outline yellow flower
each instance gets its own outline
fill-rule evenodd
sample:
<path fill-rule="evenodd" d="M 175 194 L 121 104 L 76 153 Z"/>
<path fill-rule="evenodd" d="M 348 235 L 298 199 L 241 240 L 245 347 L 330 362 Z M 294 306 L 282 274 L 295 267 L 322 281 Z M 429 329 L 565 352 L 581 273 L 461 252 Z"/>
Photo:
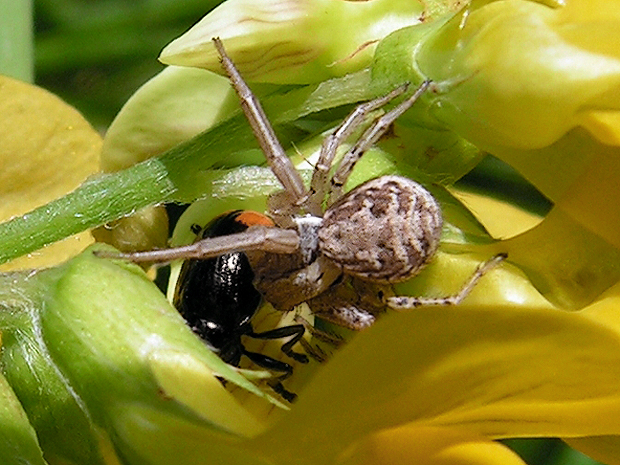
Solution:
<path fill-rule="evenodd" d="M 454 59 L 447 61 L 443 69 L 453 66 L 464 80 L 437 100 L 437 115 L 469 140 L 488 150 L 518 170 L 556 205 L 543 223 L 533 230 L 504 244 L 524 269 L 536 270 L 534 279 L 550 298 L 566 307 L 579 308 L 620 279 L 618 264 L 620 244 L 620 213 L 616 200 L 620 192 L 617 180 L 620 175 L 620 66 L 619 3 L 612 1 L 587 2 L 571 0 L 563 7 L 553 9 L 533 2 L 499 2 L 473 11 L 464 21 Z M 420 67 L 430 57 L 421 58 Z"/>
<path fill-rule="evenodd" d="M 541 224 L 532 230 L 488 249 L 508 251 L 512 261 L 520 265 L 547 297 L 565 308 L 581 308 L 619 280 L 620 214 L 616 200 L 620 192 L 617 181 L 620 171 L 618 151 L 620 128 L 620 36 L 618 32 L 620 4 L 612 0 L 590 1 L 572 0 L 553 6 L 531 1 L 514 0 L 472 5 L 457 14 L 424 26 L 404 28 L 387 37 L 378 47 L 373 69 L 375 85 L 380 88 L 410 79 L 430 78 L 436 83 L 436 94 L 428 97 L 427 106 L 409 114 L 409 119 L 451 130 L 512 166 L 554 203 L 554 208 Z"/>
<path fill-rule="evenodd" d="M 100 429 L 99 450 L 111 442 L 129 463 L 182 464 L 203 463 L 205 456 L 222 463 L 346 463 L 409 463 L 414 456 L 421 463 L 519 463 L 517 458 L 491 439 L 514 437 L 595 437 L 620 435 L 617 419 L 620 412 L 620 324 L 615 315 L 620 295 L 617 285 L 581 312 L 564 312 L 549 305 L 515 267 L 506 266 L 489 274 L 462 306 L 424 309 L 386 316 L 370 329 L 358 335 L 325 364 L 306 377 L 302 366 L 296 370 L 298 401 L 288 412 L 277 409 L 265 417 L 266 404 L 259 396 L 240 405 L 212 376 L 214 372 L 234 383 L 249 385 L 199 342 L 157 290 L 134 266 L 112 263 L 85 253 L 60 268 L 14 281 L 14 298 L 30 286 L 44 290 L 44 306 L 29 304 L 29 313 L 40 315 L 36 328 L 42 336 L 34 345 L 22 345 L 4 316 L 6 375 L 29 413 L 43 395 L 53 411 L 70 413 L 65 399 L 59 405 L 58 390 L 47 391 L 58 371 L 47 372 L 38 395 L 30 398 L 22 358 L 36 361 L 39 350 L 47 352 L 90 414 L 91 428 Z M 423 287 L 445 293 L 476 265 L 476 258 L 441 254 L 423 278 Z M 13 300 L 12 319 L 20 316 L 18 300 Z M 41 435 L 48 443 L 59 434 L 52 431 Z M 71 446 L 94 440 L 84 435 Z M 608 455 L 608 463 L 617 463 L 617 456 Z M 77 452 L 64 449 L 69 458 Z"/>
<path fill-rule="evenodd" d="M 239 464 L 521 463 L 520 459 L 493 439 L 521 437 L 560 437 L 605 463 L 620 463 L 620 317 L 620 217 L 616 203 L 620 165 L 618 161 L 618 3 L 610 1 L 589 2 L 570 0 L 563 6 L 512 0 L 478 4 L 423 25 L 397 30 L 378 45 L 371 73 L 360 71 L 353 78 L 330 81 L 333 90 L 352 82 L 359 87 L 342 104 L 420 77 L 432 77 L 436 89 L 394 129 L 393 139 L 369 155 L 362 177 L 397 169 L 407 171 L 421 153 L 430 158 L 425 175 L 435 181 L 461 175 L 477 155 L 470 142 L 510 163 L 555 204 L 545 219 L 528 217 L 488 198 L 467 198 L 482 222 L 504 240 L 494 242 L 472 226 L 474 222 L 455 201 L 445 208 L 449 228 L 441 252 L 420 277 L 397 287 L 400 292 L 413 295 L 444 295 L 455 291 L 478 263 L 498 251 L 509 253 L 509 261 L 485 277 L 461 306 L 391 313 L 353 339 L 322 366 L 297 367 L 289 383 L 300 399 L 287 411 L 269 391 L 258 388 L 266 373 L 239 371 L 223 363 L 196 338 L 153 284 L 134 266 L 102 260 L 87 251 L 54 270 L 2 277 L 0 327 L 3 331 L 3 392 L 14 414 L 18 399 L 39 438 L 21 422 L 20 437 L 29 438 L 32 457 L 44 449 L 51 462 L 181 464 L 218 463 Z M 226 35 L 238 57 L 249 46 L 245 69 L 258 80 L 314 82 L 363 68 L 371 57 L 355 51 L 360 44 L 382 38 L 395 27 L 350 43 L 338 35 L 320 58 L 280 72 L 254 65 L 262 46 L 247 38 L 262 36 L 267 47 L 300 26 L 285 21 L 270 29 L 249 21 L 250 29 Z M 219 161 L 230 169 L 236 165 L 227 152 L 209 166 L 180 164 L 183 146 L 152 162 L 147 161 L 107 179 L 125 179 L 126 173 L 149 173 L 148 166 L 167 168 L 156 172 L 172 186 L 158 200 L 184 199 L 198 192 L 178 185 L 202 175 L 208 182 L 202 193 L 212 194 L 211 213 L 231 202 L 241 205 L 265 202 L 260 170 L 206 171 Z M 239 125 L 226 105 L 227 85 L 209 100 L 225 114 L 221 119 L 207 117 L 157 141 L 157 152 L 200 128 L 232 119 L 185 146 L 206 156 L 226 145 L 244 162 L 258 159 L 235 130 Z M 126 122 L 115 127 L 121 143 L 109 151 L 110 172 L 147 158 L 136 106 L 126 109 Z M 298 99 L 305 87 L 268 99 L 281 123 L 292 110 L 302 116 L 325 107 L 302 111 Z M 173 55 L 207 67 L 214 65 L 214 56 L 201 57 L 201 43 L 190 36 Z M 376 0 L 361 6 L 322 2 L 339 8 L 379 8 L 389 17 L 389 3 Z M 232 202 L 237 183 L 257 189 L 247 201 Z M 398 145 L 414 134 L 425 136 L 413 155 Z M 457 149 L 423 150 L 445 134 Z M 153 134 L 170 125 L 160 112 L 148 121 Z M 205 41 L 215 31 L 207 20 L 197 26 Z M 172 68 L 158 84 L 189 76 Z M 428 126 L 421 132 L 404 126 L 415 119 Z M 309 88 L 306 102 L 322 94 L 319 86 Z M 219 78 L 200 72 L 195 82 Z M 214 376 L 226 379 L 231 395 Z M 107 198 L 120 201 L 125 197 L 113 193 Z M 79 434 L 65 425 L 80 424 Z M 454 155 L 456 169 L 445 161 Z"/>
<path fill-rule="evenodd" d="M 73 190 L 89 176 L 98 171 L 101 138 L 76 110 L 67 105 L 55 96 L 39 88 L 5 77 L 0 77 L 0 108 L 3 122 L 0 128 L 0 217 L 0 222 L 23 214 Z M 1 270 L 50 266 L 61 262 L 82 250 L 94 240 L 89 232 L 85 232 L 2 266 Z"/>

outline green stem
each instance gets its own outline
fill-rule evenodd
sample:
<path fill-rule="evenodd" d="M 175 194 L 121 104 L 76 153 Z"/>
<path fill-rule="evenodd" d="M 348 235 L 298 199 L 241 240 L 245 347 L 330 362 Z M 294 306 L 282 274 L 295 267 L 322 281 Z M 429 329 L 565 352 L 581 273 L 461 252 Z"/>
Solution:
<path fill-rule="evenodd" d="M 217 169 L 264 163 L 264 156 L 256 149 L 254 137 L 243 115 L 238 115 L 189 141 L 175 147 L 158 157 L 150 159 L 117 173 L 101 175 L 86 182 L 74 191 L 31 212 L 0 225 L 0 263 L 33 251 L 69 236 L 130 214 L 146 206 L 166 202 L 190 202 L 210 194 L 211 181 L 217 174 Z M 355 76 L 297 89 L 282 95 L 273 95 L 265 100 L 265 109 L 279 129 L 280 136 L 287 140 L 287 122 L 322 109 L 367 99 L 368 73 L 361 73 Z"/>

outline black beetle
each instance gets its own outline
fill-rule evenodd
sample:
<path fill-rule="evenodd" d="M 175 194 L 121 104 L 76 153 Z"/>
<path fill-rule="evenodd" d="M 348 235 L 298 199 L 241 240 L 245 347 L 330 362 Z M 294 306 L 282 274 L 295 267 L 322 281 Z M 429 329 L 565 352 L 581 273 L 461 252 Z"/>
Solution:
<path fill-rule="evenodd" d="M 282 327 L 263 332 L 253 332 L 252 319 L 262 302 L 262 297 L 253 285 L 254 274 L 246 255 L 241 252 L 235 252 L 204 260 L 190 259 L 183 263 L 175 291 L 173 303 L 195 333 L 201 337 L 225 362 L 238 367 L 241 357 L 246 356 L 257 365 L 272 371 L 283 373 L 271 387 L 286 400 L 292 402 L 297 396 L 283 387 L 281 381 L 291 375 L 293 370 L 291 365 L 266 355 L 246 350 L 241 338 L 245 336 L 258 339 L 277 339 L 293 336 L 281 347 L 284 353 L 299 362 L 308 363 L 307 356 L 293 351 L 291 347 L 303 337 L 304 328 L 301 324 Z M 253 225 L 273 226 L 271 220 L 262 214 L 252 211 L 236 210 L 219 215 L 205 227 L 194 226 L 193 231 L 198 235 L 197 239 L 220 236 L 241 232 Z"/>

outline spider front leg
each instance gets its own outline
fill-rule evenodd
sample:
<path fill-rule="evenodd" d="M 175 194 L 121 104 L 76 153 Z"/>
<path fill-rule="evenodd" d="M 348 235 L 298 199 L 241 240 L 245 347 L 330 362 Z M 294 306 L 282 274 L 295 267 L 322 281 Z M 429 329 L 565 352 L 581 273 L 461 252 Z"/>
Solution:
<path fill-rule="evenodd" d="M 483 276 L 502 262 L 507 258 L 507 254 L 502 253 L 481 264 L 477 268 L 456 294 L 450 296 L 433 298 L 433 297 L 395 296 L 384 297 L 384 301 L 388 307 L 395 310 L 406 310 L 427 305 L 438 305 L 443 306 L 452 305 L 456 305 L 462 302 L 470 293 Z"/>
<path fill-rule="evenodd" d="M 398 87 L 389 93 L 385 95 L 359 105 L 352 111 L 332 133 L 325 138 L 322 144 L 318 160 L 313 173 L 310 188 L 310 192 L 305 204 L 306 211 L 315 216 L 321 216 L 322 212 L 322 204 L 325 198 L 327 191 L 327 178 L 335 157 L 338 148 L 354 131 L 361 124 L 362 124 L 369 113 L 382 107 L 395 98 L 403 94 L 409 86 L 406 84 Z"/>
<path fill-rule="evenodd" d="M 146 262 L 155 263 L 169 262 L 180 259 L 204 259 L 213 258 L 227 253 L 257 251 L 264 251 L 276 254 L 293 254 L 299 250 L 299 237 L 296 231 L 262 226 L 252 226 L 245 231 L 238 233 L 222 236 L 205 238 L 188 245 L 172 248 L 130 253 L 123 253 L 104 250 L 94 251 L 95 255 L 103 258 L 122 259 L 131 261 L 135 263 L 142 263 Z"/>
<path fill-rule="evenodd" d="M 328 205 L 330 205 L 342 196 L 344 185 L 348 179 L 355 165 L 365 152 L 382 137 L 393 123 L 397 119 L 410 108 L 429 87 L 432 81 L 426 80 L 420 85 L 412 95 L 388 112 L 379 118 L 365 131 L 356 143 L 345 155 L 340 165 L 332 178 L 330 188 L 328 194 Z"/>
<path fill-rule="evenodd" d="M 286 154 L 277 137 L 258 100 L 244 80 L 225 50 L 220 38 L 212 38 L 221 59 L 222 65 L 229 77 L 232 85 L 240 100 L 241 107 L 264 154 L 271 169 L 284 188 L 292 202 L 298 205 L 308 196 L 302 178 Z"/>

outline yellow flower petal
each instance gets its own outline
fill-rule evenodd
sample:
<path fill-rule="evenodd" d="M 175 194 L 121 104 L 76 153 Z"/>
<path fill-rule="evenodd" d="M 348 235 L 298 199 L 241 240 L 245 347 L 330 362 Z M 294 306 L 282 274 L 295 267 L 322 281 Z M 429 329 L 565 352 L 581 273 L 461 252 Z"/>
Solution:
<path fill-rule="evenodd" d="M 344 459 L 337 463 L 344 465 L 397 465 L 401 464 L 432 465 L 524 465 L 523 461 L 513 452 L 501 444 L 461 431 L 449 428 L 427 427 L 413 424 L 397 428 L 381 431 L 361 440 L 352 450 L 346 453 Z"/>
<path fill-rule="evenodd" d="M 320 457 L 337 455 L 363 437 L 379 429 L 392 428 L 415 421 L 427 425 L 456 427 L 491 438 L 530 436 L 588 436 L 620 433 L 620 412 L 620 333 L 586 315 L 539 307 L 506 304 L 502 306 L 470 305 L 466 303 L 456 308 L 423 308 L 397 315 L 387 315 L 369 330 L 357 336 L 326 365 L 300 395 L 299 402 L 286 418 L 271 431 L 257 438 L 255 446 L 283 459 L 293 452 L 307 458 L 308 464 Z M 612 301 L 605 301 L 605 308 L 618 308 Z M 292 445 L 290 437 L 303 438 Z"/>
<path fill-rule="evenodd" d="M 585 225 L 577 221 L 560 208 L 555 207 L 541 223 L 525 233 L 492 245 L 479 247 L 479 252 L 486 250 L 488 254 L 503 252 L 508 253 L 509 261 L 518 265 L 528 276 L 541 293 L 561 308 L 574 310 L 584 307 L 620 279 L 620 250 L 614 247 L 593 232 Z"/>
<path fill-rule="evenodd" d="M 609 247 L 620 249 L 620 211 L 617 207 L 617 200 L 620 194 L 620 148 L 603 144 L 580 131 L 573 131 L 552 146 L 538 151 L 501 151 L 496 154 L 521 172 L 524 176 L 555 203 L 557 208 L 572 218 L 575 224 L 595 235 L 601 240 L 607 242 Z M 588 243 L 580 243 L 586 250 Z"/>
<path fill-rule="evenodd" d="M 531 229 L 541 222 L 542 218 L 529 212 L 523 210 L 510 203 L 490 197 L 468 192 L 452 190 L 452 193 L 478 218 L 488 231 L 491 236 L 495 238 L 504 238 L 511 237 Z"/>
<path fill-rule="evenodd" d="M 593 110 L 579 116 L 579 124 L 588 130 L 593 136 L 604 144 L 613 145 L 620 145 L 620 112 L 613 110 Z"/>
<path fill-rule="evenodd" d="M 572 447 L 586 454 L 592 458 L 608 465 L 620 465 L 620 436 L 594 436 L 596 437 L 575 438 L 565 439 L 565 441 Z"/>
<path fill-rule="evenodd" d="M 5 77 L 0 77 L 0 109 L 3 119 L 0 131 L 0 220 L 4 221 L 14 216 L 21 215 L 74 189 L 89 176 L 98 170 L 98 158 L 101 145 L 101 138 L 77 111 L 43 89 Z M 19 268 L 49 266 L 62 261 L 86 247 L 92 240 L 90 233 L 84 233 L 36 253 L 30 257 L 4 266 L 3 270 Z"/>
<path fill-rule="evenodd" d="M 521 266 L 544 294 L 565 308 L 580 308 L 588 304 L 602 292 L 620 279 L 620 211 L 617 200 L 620 196 L 620 152 L 618 147 L 600 144 L 582 131 L 570 133 L 556 144 L 544 150 L 516 153 L 502 152 L 501 157 L 509 162 L 555 202 L 555 206 L 540 225 L 520 235 L 490 248 L 495 251 L 509 252 L 510 260 Z"/>
<path fill-rule="evenodd" d="M 584 0 L 569 0 L 564 7 L 551 8 L 537 2 L 516 0 L 507 2 L 493 2 L 466 10 L 444 26 L 443 30 L 425 44 L 416 59 L 420 69 L 441 86 L 445 86 L 446 92 L 438 96 L 434 113 L 470 141 L 484 148 L 507 147 L 523 149 L 541 148 L 553 143 L 579 124 L 580 116 L 591 109 L 619 112 L 618 96 L 620 81 L 620 37 L 617 32 L 619 23 L 617 15 L 604 13 L 620 5 L 616 0 L 601 1 L 601 11 Z"/>
<path fill-rule="evenodd" d="M 557 199 L 558 206 L 578 222 L 608 242 L 616 248 L 620 250 L 620 208 L 618 208 L 618 199 L 620 195 L 620 148 L 600 146 L 593 155 L 591 163 L 585 167 L 581 175 L 576 182 L 572 184 L 561 199 Z"/>

